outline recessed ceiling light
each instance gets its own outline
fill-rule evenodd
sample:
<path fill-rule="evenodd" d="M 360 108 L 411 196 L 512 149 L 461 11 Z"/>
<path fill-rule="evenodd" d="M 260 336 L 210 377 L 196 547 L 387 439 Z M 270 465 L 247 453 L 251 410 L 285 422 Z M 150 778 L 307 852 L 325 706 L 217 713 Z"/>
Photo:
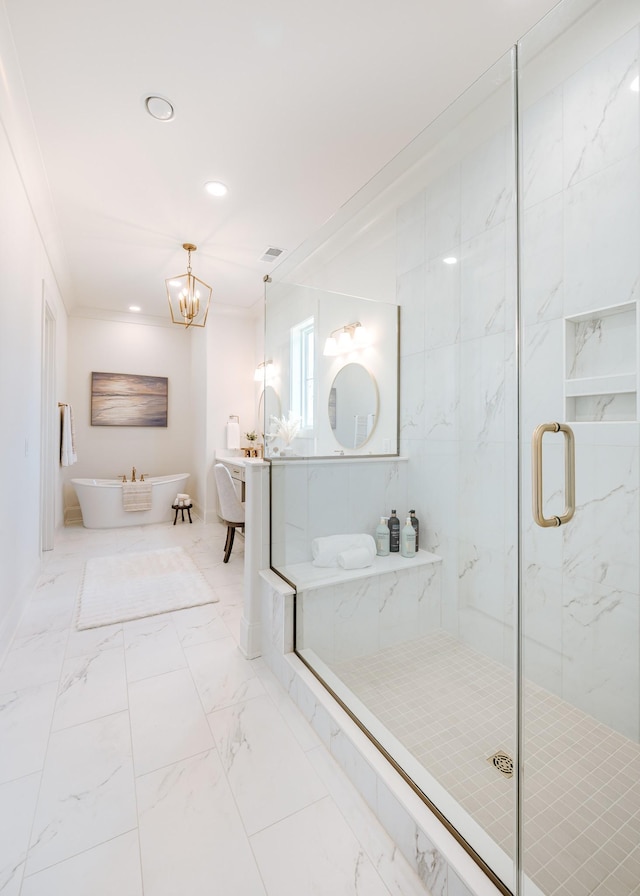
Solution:
<path fill-rule="evenodd" d="M 442 259 L 445 264 L 452 265 L 457 263 L 457 258 L 453 256 L 449 256 Z"/>
<path fill-rule="evenodd" d="M 145 101 L 145 105 L 148 112 L 154 119 L 161 121 L 168 121 L 173 119 L 174 115 L 174 109 L 172 104 L 164 98 L 156 95 L 151 95 L 146 97 Z"/>
<path fill-rule="evenodd" d="M 217 197 L 221 197 L 227 194 L 228 188 L 223 183 L 216 181 L 212 181 L 205 183 L 205 190 L 210 194 Z"/>
<path fill-rule="evenodd" d="M 632 81 L 630 85 L 630 89 L 635 92 L 639 92 L 640 90 L 640 77 L 636 76 Z"/>
<path fill-rule="evenodd" d="M 141 307 L 136 305 L 133 305 L 129 306 L 129 311 L 134 312 L 139 312 L 141 311 Z"/>

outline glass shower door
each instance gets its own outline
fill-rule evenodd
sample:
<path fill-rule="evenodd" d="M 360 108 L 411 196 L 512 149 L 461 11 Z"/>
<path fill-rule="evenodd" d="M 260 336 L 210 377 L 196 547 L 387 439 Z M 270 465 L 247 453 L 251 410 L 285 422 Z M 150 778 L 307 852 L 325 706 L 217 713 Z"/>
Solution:
<path fill-rule="evenodd" d="M 371 204 L 351 219 L 322 268 L 316 255 L 294 294 L 302 298 L 317 281 L 343 291 L 345 271 L 353 294 L 394 294 L 400 306 L 400 457 L 386 463 L 360 459 L 274 461 L 272 468 L 272 534 L 274 566 L 296 586 L 296 651 L 377 741 L 506 892 L 515 892 L 517 726 L 515 620 L 518 591 L 518 462 L 516 316 L 517 305 L 515 117 L 515 52 L 508 52 L 409 147 L 406 167 L 393 183 L 380 185 Z M 375 574 L 361 569 L 358 579 L 335 574 L 328 585 L 308 556 L 309 536 L 370 531 L 394 507 L 403 520 L 413 507 L 420 521 L 420 556 L 414 560 L 380 557 Z M 278 303 L 290 313 L 301 309 L 298 301 L 279 302 L 272 283 L 268 293 L 278 314 Z M 329 297 L 319 294 L 318 321 Z M 321 329 L 321 344 L 339 321 Z M 271 338 L 267 356 L 280 363 Z M 319 413 L 326 413 L 327 397 L 318 401 Z"/>
<path fill-rule="evenodd" d="M 638 291 L 640 279 L 640 183 L 638 63 L 640 5 L 610 1 L 596 4 L 565 3 L 527 36 L 519 46 L 521 281 L 521 463 L 522 797 L 521 802 L 522 892 L 550 896 L 629 896 L 640 891 L 640 651 L 638 351 Z M 572 494 L 575 450 L 575 502 Z"/>

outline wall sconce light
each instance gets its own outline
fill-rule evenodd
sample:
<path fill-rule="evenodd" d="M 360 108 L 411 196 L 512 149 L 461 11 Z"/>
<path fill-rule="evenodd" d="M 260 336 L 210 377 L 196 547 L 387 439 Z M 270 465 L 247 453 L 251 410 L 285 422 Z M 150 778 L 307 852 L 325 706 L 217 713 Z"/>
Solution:
<path fill-rule="evenodd" d="M 211 298 L 212 288 L 191 273 L 191 252 L 197 250 L 196 245 L 186 242 L 183 247 L 188 253 L 188 262 L 186 274 L 165 280 L 172 322 L 187 327 L 205 327 Z"/>
<path fill-rule="evenodd" d="M 271 360 L 265 362 L 261 362 L 256 368 L 254 374 L 254 381 L 259 382 L 266 382 L 272 378 L 274 374 L 274 362 Z"/>
<path fill-rule="evenodd" d="M 356 321 L 332 331 L 325 343 L 322 355 L 331 357 L 346 353 L 363 348 L 369 345 L 369 337 L 365 327 L 358 321 Z"/>

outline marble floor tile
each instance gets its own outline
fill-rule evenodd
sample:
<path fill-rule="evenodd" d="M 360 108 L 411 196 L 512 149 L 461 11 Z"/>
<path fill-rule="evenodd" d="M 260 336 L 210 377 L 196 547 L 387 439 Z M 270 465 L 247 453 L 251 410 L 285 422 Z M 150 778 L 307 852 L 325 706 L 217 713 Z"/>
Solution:
<path fill-rule="evenodd" d="M 59 571 L 48 570 L 44 560 L 43 565 L 44 569 L 39 578 L 32 597 L 32 605 L 40 605 L 41 601 L 52 602 L 58 602 L 75 607 L 82 579 L 82 568 L 63 568 Z"/>
<path fill-rule="evenodd" d="M 141 854 L 145 896 L 176 896 L 181 893 L 196 896 L 216 893 L 231 896 L 265 896 L 265 890 L 219 758 L 213 750 L 141 777 L 136 782 L 138 798 Z"/>
<path fill-rule="evenodd" d="M 327 797 L 252 836 L 251 842 L 257 862 L 269 896 L 336 896 L 389 896 L 388 890 L 333 801 Z"/>
<path fill-rule="evenodd" d="M 214 744 L 204 711 L 189 670 L 183 669 L 131 683 L 129 687 L 129 701 L 134 764 L 138 776 L 213 748 Z"/>
<path fill-rule="evenodd" d="M 92 654 L 68 658 L 63 666 L 52 726 L 53 731 L 126 710 L 128 705 L 127 686 L 124 653 L 124 649 L 121 647 L 108 650 L 99 650 Z"/>
<path fill-rule="evenodd" d="M 248 834 L 250 835 L 324 797 L 327 791 L 271 699 L 266 694 L 211 714 L 209 720 L 226 774 Z"/>
<path fill-rule="evenodd" d="M 392 896 L 424 896 L 424 886 L 396 845 L 384 829 L 369 807 L 328 751 L 320 745 L 308 753 L 309 760 L 364 849 Z"/>
<path fill-rule="evenodd" d="M 211 567 L 202 568 L 202 572 L 208 584 L 212 586 L 218 595 L 220 588 L 231 585 L 241 586 L 243 579 L 243 568 L 244 558 L 241 552 L 235 554 L 235 548 L 228 563 L 224 564 L 221 557 L 221 563 Z"/>
<path fill-rule="evenodd" d="M 175 627 L 172 623 L 170 612 L 125 623 L 123 627 L 128 682 L 132 682 L 186 667 L 186 660 Z"/>
<path fill-rule="evenodd" d="M 52 682 L 47 684 L 0 695 L 0 782 L 9 781 L 42 769 L 45 757 L 57 691 L 57 682 Z"/>
<path fill-rule="evenodd" d="M 216 640 L 219 638 L 228 636 L 228 630 L 221 619 L 216 604 L 207 604 L 174 612 L 169 614 L 182 647 L 187 647 Z"/>
<path fill-rule="evenodd" d="M 33 600 L 23 615 L 15 634 L 14 640 L 24 643 L 30 638 L 37 635 L 45 635 L 52 632 L 65 632 L 69 629 L 74 612 L 75 602 L 75 595 L 55 596 L 43 597 L 37 600 Z"/>
<path fill-rule="evenodd" d="M 243 615 L 243 611 L 242 607 L 222 607 L 220 611 L 221 619 L 237 645 L 240 645 L 240 637 L 241 623 Z"/>
<path fill-rule="evenodd" d="M 414 896 L 416 879 L 402 878 L 399 861 L 387 857 L 388 842 L 369 829 L 366 808 L 353 807 L 346 778 L 340 785 L 340 769 L 333 778 L 322 760 L 319 739 L 262 661 L 247 661 L 237 646 L 243 609 L 242 540 L 238 538 L 230 564 L 221 563 L 226 527 L 194 519 L 194 523 L 96 531 L 70 526 L 56 534 L 56 548 L 42 559 L 42 572 L 23 617 L 21 630 L 0 672 L 0 889 L 2 896 L 226 896 L 308 896 L 343 894 Z M 74 628 L 78 591 L 87 558 L 182 545 L 214 586 L 219 603 L 81 632 Z"/>
<path fill-rule="evenodd" d="M 91 655 L 98 652 L 115 648 L 122 648 L 124 644 L 123 635 L 123 627 L 121 622 L 113 625 L 101 626 L 97 628 L 79 631 L 74 628 L 70 631 L 66 649 L 66 658 Z"/>
<path fill-rule="evenodd" d="M 134 830 L 102 843 L 75 856 L 25 878 L 19 896 L 90 896 L 143 896 L 141 875 L 138 833 Z"/>
<path fill-rule="evenodd" d="M 265 693 L 262 685 L 253 670 L 251 662 L 245 659 L 232 636 L 208 644 L 203 644 L 185 649 L 186 657 L 201 698 L 205 711 L 209 713 Z"/>
<path fill-rule="evenodd" d="M 68 635 L 67 630 L 37 633 L 14 640 L 0 671 L 0 694 L 29 687 L 58 681 L 63 662 L 66 643 Z"/>
<path fill-rule="evenodd" d="M 29 841 L 40 781 L 41 774 L 37 773 L 0 785 L 0 893 L 4 896 L 19 896 Z"/>
<path fill-rule="evenodd" d="M 302 748 L 307 751 L 321 745 L 320 739 L 314 730 L 295 705 L 262 658 L 252 661 L 253 667 L 263 686 L 271 698 L 296 739 Z"/>
<path fill-rule="evenodd" d="M 242 608 L 244 604 L 244 591 L 242 582 L 232 582 L 216 586 L 216 593 L 220 602 L 219 611 L 221 612 L 226 607 L 237 607 Z"/>
<path fill-rule="evenodd" d="M 34 873 L 136 827 L 136 809 L 128 716 L 125 712 L 55 732 L 51 736 L 45 762 L 27 862 L 26 874 Z"/>

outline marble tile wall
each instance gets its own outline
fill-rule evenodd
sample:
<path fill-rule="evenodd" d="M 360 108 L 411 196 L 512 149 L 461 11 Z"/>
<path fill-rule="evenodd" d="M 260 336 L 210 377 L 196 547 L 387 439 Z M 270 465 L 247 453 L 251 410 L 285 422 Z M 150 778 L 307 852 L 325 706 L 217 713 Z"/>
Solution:
<path fill-rule="evenodd" d="M 640 539 L 639 438 L 635 396 L 579 400 L 580 415 L 593 413 L 595 422 L 575 422 L 578 508 L 573 522 L 561 530 L 537 528 L 531 520 L 530 437 L 537 423 L 566 419 L 565 377 L 637 372 L 637 303 L 640 286 L 640 95 L 631 83 L 638 73 L 639 32 L 636 27 L 589 61 L 569 72 L 546 94 L 528 100 L 529 71 L 523 75 L 521 98 L 522 215 L 521 302 L 523 382 L 521 390 L 524 552 L 524 627 L 527 676 L 636 740 L 640 735 L 640 618 L 638 544 Z M 409 457 L 408 474 L 426 548 L 442 556 L 443 628 L 491 657 L 510 664 L 513 653 L 513 619 L 517 580 L 517 476 L 515 342 L 515 209 L 509 126 L 493 135 L 397 211 L 397 284 L 401 313 L 401 453 Z M 563 511 L 564 461 L 562 442 L 545 436 L 545 486 L 548 513 Z M 627 307 L 624 316 L 598 325 L 565 321 L 615 304 Z M 567 356 L 577 340 L 583 351 L 577 361 Z M 630 413 L 632 421 L 606 422 Z M 459 259 L 455 265 L 442 263 L 447 255 Z M 622 322 L 636 330 L 615 332 Z M 612 348 L 603 360 L 602 344 Z"/>
<path fill-rule="evenodd" d="M 341 584 L 304 589 L 297 594 L 298 643 L 302 647 L 310 649 L 328 665 L 361 656 L 371 655 L 384 648 L 407 642 L 440 628 L 441 588 L 441 563 L 436 563 L 403 571 L 380 574 Z"/>
<path fill-rule="evenodd" d="M 508 392 L 513 388 L 515 283 L 513 261 L 514 177 L 508 128 L 487 137 L 474 152 L 453 166 L 397 212 L 398 293 L 401 304 L 401 452 L 409 456 L 409 481 L 413 484 L 424 547 L 442 556 L 442 626 L 495 658 L 503 661 L 510 655 L 512 635 L 507 623 L 511 615 L 513 563 L 506 561 L 512 553 L 516 535 L 507 503 L 513 495 L 504 470 L 515 469 L 515 440 L 507 440 L 514 407 Z"/>
<path fill-rule="evenodd" d="M 638 427 L 635 396 L 623 403 L 632 420 L 610 422 L 596 400 L 583 402 L 584 414 L 571 416 L 571 404 L 564 404 L 564 379 L 637 372 L 637 304 L 640 286 L 640 260 L 637 249 L 640 239 L 640 95 L 631 85 L 638 72 L 640 33 L 635 27 L 523 110 L 524 223 L 522 296 L 524 377 L 522 394 L 523 460 L 528 461 L 526 439 L 538 422 L 570 418 L 576 441 L 576 516 L 562 530 L 540 529 L 530 522 L 530 478 L 523 482 L 525 651 L 526 675 L 635 741 L 640 737 L 640 581 L 638 548 L 640 532 Z M 563 448 L 557 439 L 545 439 L 547 513 L 563 503 Z M 627 307 L 623 314 L 599 318 L 596 310 L 621 305 Z M 594 313 L 590 319 L 576 322 L 565 319 Z"/>
<path fill-rule="evenodd" d="M 322 460 L 271 461 L 271 563 L 274 568 L 312 560 L 311 542 L 316 537 L 345 533 L 369 533 L 373 535 L 381 515 L 389 516 L 392 508 L 396 508 L 398 513 L 407 513 L 410 508 L 407 475 L 407 461 L 397 457 L 392 459 Z"/>

